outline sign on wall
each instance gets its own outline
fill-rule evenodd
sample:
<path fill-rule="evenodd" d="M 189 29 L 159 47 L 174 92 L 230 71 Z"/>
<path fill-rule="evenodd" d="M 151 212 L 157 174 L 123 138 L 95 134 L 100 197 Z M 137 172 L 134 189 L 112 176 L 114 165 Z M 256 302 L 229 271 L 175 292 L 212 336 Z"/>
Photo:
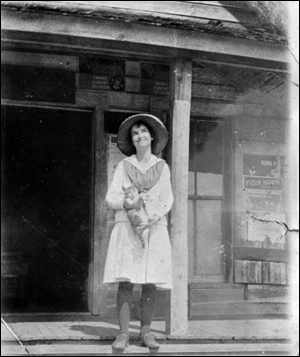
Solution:
<path fill-rule="evenodd" d="M 110 59 L 94 57 L 79 57 L 79 89 L 100 90 L 105 90 L 124 91 L 125 85 L 125 60 L 120 60 Z"/>
<path fill-rule="evenodd" d="M 141 94 L 156 94 L 169 95 L 169 84 L 170 70 L 170 66 L 166 65 L 159 64 L 155 63 L 143 62 L 141 64 Z"/>
<path fill-rule="evenodd" d="M 272 243 L 284 243 L 284 238 L 285 226 L 280 223 L 285 221 L 285 215 L 281 213 L 277 213 L 273 212 L 272 213 L 266 212 L 259 212 L 261 213 L 248 214 L 248 241 L 258 241 L 265 242 L 266 240 Z"/>
<path fill-rule="evenodd" d="M 79 89 L 87 90 L 112 91 L 119 91 L 129 93 L 133 93 L 163 95 L 169 95 L 169 87 L 170 65 L 148 62 L 103 58 L 97 57 L 81 56 L 79 59 Z"/>
<path fill-rule="evenodd" d="M 281 198 L 281 193 L 276 193 L 254 192 L 247 192 L 246 191 L 245 196 L 247 207 L 248 209 L 252 211 L 278 211 L 280 210 Z"/>
<path fill-rule="evenodd" d="M 254 155 L 244 154 L 243 159 L 243 175 L 246 176 L 267 177 L 280 178 L 280 161 L 278 157 L 274 156 Z"/>
<path fill-rule="evenodd" d="M 285 221 L 285 217 L 282 211 L 282 199 L 283 181 L 281 175 L 281 164 L 280 157 L 274 156 L 245 154 L 243 157 L 243 170 L 244 206 L 247 213 L 247 241 L 255 241 L 275 243 L 284 243 L 285 239 L 283 235 L 283 225 L 280 223 Z"/>

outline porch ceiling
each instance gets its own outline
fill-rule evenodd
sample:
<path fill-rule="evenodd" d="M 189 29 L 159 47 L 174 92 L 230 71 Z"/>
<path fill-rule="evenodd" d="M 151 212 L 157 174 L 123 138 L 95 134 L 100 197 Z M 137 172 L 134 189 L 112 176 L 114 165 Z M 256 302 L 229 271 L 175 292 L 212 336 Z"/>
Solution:
<path fill-rule="evenodd" d="M 241 93 L 249 92 L 249 90 L 258 92 L 259 93 L 270 93 L 276 89 L 286 92 L 291 82 L 291 76 L 289 73 L 269 70 L 262 70 L 257 68 L 245 67 L 237 67 L 225 64 L 203 63 L 199 61 L 195 62 L 200 65 L 213 74 L 221 78 L 224 82 L 234 87 Z"/>

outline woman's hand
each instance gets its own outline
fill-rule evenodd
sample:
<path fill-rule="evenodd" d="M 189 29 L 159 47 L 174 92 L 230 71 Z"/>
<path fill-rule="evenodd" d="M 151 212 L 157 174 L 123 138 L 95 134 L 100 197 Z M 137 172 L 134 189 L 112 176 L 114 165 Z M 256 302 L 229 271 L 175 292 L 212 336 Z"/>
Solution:
<path fill-rule="evenodd" d="M 142 204 L 142 199 L 138 196 L 140 195 L 137 195 L 132 198 L 133 199 L 129 198 L 125 198 L 123 205 L 125 209 L 140 209 Z"/>
<path fill-rule="evenodd" d="M 150 226 L 153 225 L 159 221 L 161 217 L 157 214 L 152 215 L 154 216 L 149 217 L 149 224 Z"/>

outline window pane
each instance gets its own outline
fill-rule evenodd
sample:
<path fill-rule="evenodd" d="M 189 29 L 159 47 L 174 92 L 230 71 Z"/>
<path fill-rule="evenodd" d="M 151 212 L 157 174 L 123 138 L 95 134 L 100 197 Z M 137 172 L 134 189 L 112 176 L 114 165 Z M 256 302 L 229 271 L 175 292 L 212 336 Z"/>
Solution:
<path fill-rule="evenodd" d="M 221 244 L 222 240 L 222 201 L 212 201 L 198 200 L 196 203 L 196 217 L 197 222 L 196 226 L 197 236 L 197 255 L 197 275 L 221 275 L 222 248 Z"/>
<path fill-rule="evenodd" d="M 218 196 L 223 194 L 223 157 L 224 153 L 223 146 L 223 124 L 221 121 L 199 120 L 195 122 L 195 167 L 197 174 L 197 195 Z"/>

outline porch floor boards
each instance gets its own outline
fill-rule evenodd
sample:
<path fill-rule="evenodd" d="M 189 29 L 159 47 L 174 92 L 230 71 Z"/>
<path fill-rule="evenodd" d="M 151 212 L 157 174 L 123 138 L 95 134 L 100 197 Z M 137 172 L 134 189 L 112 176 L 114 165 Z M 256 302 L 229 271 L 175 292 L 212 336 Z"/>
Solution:
<path fill-rule="evenodd" d="M 269 318 L 243 319 L 237 320 L 233 318 L 218 320 L 189 320 L 188 325 L 188 334 L 184 336 L 173 336 L 165 334 L 165 321 L 153 321 L 151 330 L 160 344 L 160 349 L 156 355 L 180 355 L 221 356 L 225 355 L 246 356 L 273 356 L 294 355 L 298 339 L 293 322 L 286 318 Z M 94 316 L 63 318 L 52 316 L 29 317 L 15 317 L 11 320 L 7 317 L 1 324 L 1 356 L 51 355 L 56 356 L 108 355 L 112 354 L 111 346 L 112 342 L 119 332 L 117 318 L 101 319 Z M 149 349 L 140 346 L 138 341 L 139 327 L 139 321 L 130 321 L 130 344 L 122 354 L 129 355 L 149 355 Z"/>
<path fill-rule="evenodd" d="M 228 340 L 232 339 L 237 340 L 289 340 L 292 335 L 292 325 L 289 319 L 277 319 L 231 320 L 197 320 L 188 322 L 188 333 L 184 336 L 173 336 L 165 334 L 165 321 L 153 321 L 151 331 L 155 335 L 158 340 L 178 339 L 193 340 Z M 91 320 L 79 321 L 81 319 L 69 321 L 27 321 L 23 322 L 6 322 L 9 327 L 24 344 L 29 343 L 58 341 L 62 342 L 68 340 L 84 341 L 93 340 L 113 340 L 119 332 L 118 324 L 116 320 L 108 321 L 100 321 Z M 138 339 L 139 331 L 139 321 L 130 321 L 130 335 L 132 340 Z M 1 335 L 3 343 L 10 343 L 14 340 L 6 327 L 2 322 Z"/>

